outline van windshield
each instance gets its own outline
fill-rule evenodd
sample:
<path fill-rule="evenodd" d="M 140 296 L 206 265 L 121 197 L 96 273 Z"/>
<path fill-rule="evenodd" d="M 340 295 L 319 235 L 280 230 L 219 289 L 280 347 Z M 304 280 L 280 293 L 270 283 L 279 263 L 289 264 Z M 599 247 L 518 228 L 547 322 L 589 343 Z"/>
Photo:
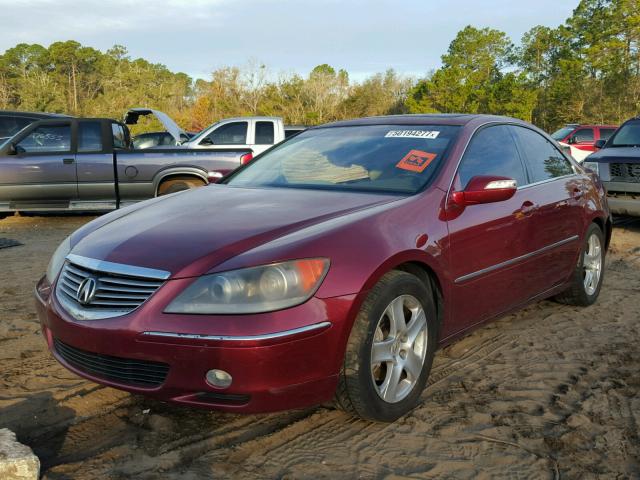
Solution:
<path fill-rule="evenodd" d="M 620 127 L 609 141 L 606 147 L 640 147 L 640 121 L 633 121 L 627 123 Z"/>
<path fill-rule="evenodd" d="M 457 137 L 461 127 L 445 125 L 369 125 L 361 126 L 326 127 L 307 130 L 260 156 L 254 161 L 230 176 L 225 183 L 232 186 L 300 188 L 382 192 L 412 194 L 423 188 L 431 179 Z"/>

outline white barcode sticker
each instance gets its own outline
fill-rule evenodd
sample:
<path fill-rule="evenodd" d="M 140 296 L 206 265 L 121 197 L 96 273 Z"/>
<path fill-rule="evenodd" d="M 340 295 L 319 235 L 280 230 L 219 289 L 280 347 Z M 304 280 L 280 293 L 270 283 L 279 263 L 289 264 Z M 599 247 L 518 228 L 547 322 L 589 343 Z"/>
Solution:
<path fill-rule="evenodd" d="M 392 130 L 386 133 L 385 138 L 413 138 L 432 139 L 436 139 L 440 132 L 438 131 L 414 130 Z"/>

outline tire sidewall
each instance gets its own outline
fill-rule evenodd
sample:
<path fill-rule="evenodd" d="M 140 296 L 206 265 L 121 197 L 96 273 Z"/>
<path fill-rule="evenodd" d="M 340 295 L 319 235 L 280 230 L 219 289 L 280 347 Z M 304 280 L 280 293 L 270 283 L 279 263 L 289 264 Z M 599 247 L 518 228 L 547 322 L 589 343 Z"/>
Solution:
<path fill-rule="evenodd" d="M 366 401 L 363 406 L 367 411 L 363 412 L 367 417 L 383 421 L 392 421 L 405 414 L 416 406 L 425 387 L 432 363 L 437 343 L 437 315 L 432 293 L 420 280 L 411 274 L 406 273 L 400 276 L 393 278 L 374 302 L 369 312 L 359 312 L 358 321 L 366 322 L 367 330 L 358 352 L 359 364 L 357 375 L 360 391 L 364 394 Z M 421 374 L 413 389 L 406 398 L 396 403 L 385 402 L 378 394 L 371 375 L 371 349 L 377 325 L 388 305 L 397 297 L 404 294 L 414 296 L 421 304 L 424 310 L 427 321 L 427 349 Z"/>

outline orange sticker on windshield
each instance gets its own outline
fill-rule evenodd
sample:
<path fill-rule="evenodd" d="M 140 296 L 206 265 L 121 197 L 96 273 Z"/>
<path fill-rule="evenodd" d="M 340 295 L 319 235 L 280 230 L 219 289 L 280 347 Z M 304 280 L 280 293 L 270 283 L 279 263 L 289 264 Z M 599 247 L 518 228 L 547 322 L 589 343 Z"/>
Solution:
<path fill-rule="evenodd" d="M 395 167 L 415 172 L 423 172 L 430 163 L 436 158 L 436 154 L 426 152 L 418 150 L 411 150 Z"/>

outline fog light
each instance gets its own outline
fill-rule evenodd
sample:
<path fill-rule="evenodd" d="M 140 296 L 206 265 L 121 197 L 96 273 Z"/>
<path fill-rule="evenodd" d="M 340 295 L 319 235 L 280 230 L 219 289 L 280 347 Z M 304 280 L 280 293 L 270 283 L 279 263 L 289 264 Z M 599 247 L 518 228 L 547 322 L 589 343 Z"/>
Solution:
<path fill-rule="evenodd" d="M 222 388 L 226 388 L 230 386 L 232 382 L 232 378 L 230 374 L 222 370 L 214 369 L 208 371 L 206 375 L 206 379 L 208 383 L 216 387 Z"/>

